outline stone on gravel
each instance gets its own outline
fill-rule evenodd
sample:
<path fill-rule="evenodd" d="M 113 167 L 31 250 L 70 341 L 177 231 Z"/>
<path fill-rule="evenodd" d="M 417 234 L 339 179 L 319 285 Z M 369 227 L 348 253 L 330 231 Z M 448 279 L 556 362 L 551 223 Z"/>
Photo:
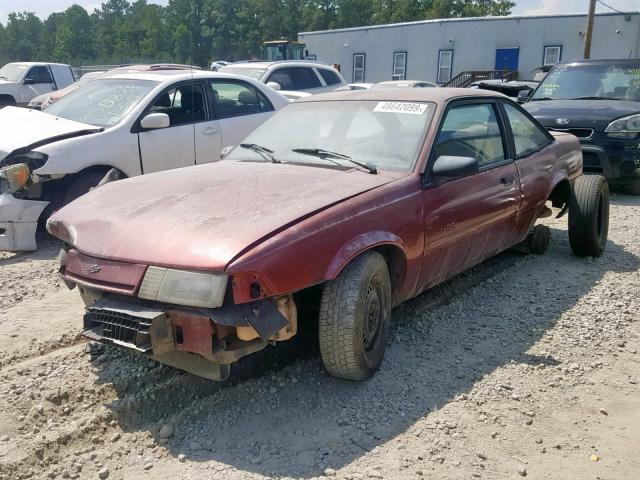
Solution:
<path fill-rule="evenodd" d="M 105 468 L 100 469 L 98 473 L 98 477 L 102 480 L 104 480 L 108 478 L 110 474 L 110 472 L 108 468 L 104 467 Z"/>

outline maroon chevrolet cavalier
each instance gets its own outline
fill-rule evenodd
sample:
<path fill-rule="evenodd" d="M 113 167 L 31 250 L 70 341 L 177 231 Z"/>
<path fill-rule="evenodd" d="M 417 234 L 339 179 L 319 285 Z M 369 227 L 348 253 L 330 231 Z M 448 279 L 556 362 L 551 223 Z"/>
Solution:
<path fill-rule="evenodd" d="M 343 92 L 307 97 L 282 109 L 230 152 L 223 161 L 107 183 L 58 211 L 48 222 L 48 230 L 66 243 L 61 256 L 61 273 L 69 288 L 77 287 L 86 304 L 83 334 L 92 339 L 145 354 L 156 360 L 210 379 L 222 380 L 228 377 L 231 364 L 244 356 L 297 335 L 299 312 L 315 312 L 322 360 L 330 375 L 359 381 L 373 374 L 384 358 L 392 307 L 516 244 L 532 253 L 543 253 L 549 242 L 549 228 L 535 224 L 539 218 L 568 212 L 570 246 L 578 256 L 599 256 L 606 246 L 608 226 L 608 185 L 602 176 L 583 176 L 580 142 L 570 134 L 549 132 L 509 98 L 489 91 L 438 88 Z"/>

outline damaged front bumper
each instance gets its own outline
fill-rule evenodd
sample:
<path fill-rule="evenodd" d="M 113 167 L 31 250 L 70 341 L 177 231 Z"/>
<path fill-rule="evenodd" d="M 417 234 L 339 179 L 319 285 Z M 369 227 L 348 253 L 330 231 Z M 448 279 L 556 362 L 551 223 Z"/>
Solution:
<path fill-rule="evenodd" d="M 263 300 L 249 305 L 238 305 L 232 304 L 211 310 L 189 310 L 165 306 L 143 306 L 136 302 L 105 297 L 87 307 L 84 319 L 83 335 L 93 340 L 114 345 L 149 356 L 159 362 L 209 379 L 222 381 L 228 378 L 231 364 L 243 357 L 263 349 L 271 342 L 287 340 L 297 333 L 297 315 L 292 296 Z"/>
<path fill-rule="evenodd" d="M 0 194 L 0 250 L 9 251 L 37 251 L 36 232 L 39 218 L 43 211 L 49 203 L 48 201 L 25 200 L 16 198 L 10 193 Z"/>

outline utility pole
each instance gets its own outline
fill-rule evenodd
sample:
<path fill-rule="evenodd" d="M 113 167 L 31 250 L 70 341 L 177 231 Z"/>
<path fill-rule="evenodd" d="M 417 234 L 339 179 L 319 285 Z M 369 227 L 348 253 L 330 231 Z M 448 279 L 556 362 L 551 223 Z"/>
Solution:
<path fill-rule="evenodd" d="M 596 0 L 590 0 L 587 21 L 584 43 L 583 58 L 589 60 L 591 52 L 591 47 L 593 28 L 594 17 L 596 4 Z"/>

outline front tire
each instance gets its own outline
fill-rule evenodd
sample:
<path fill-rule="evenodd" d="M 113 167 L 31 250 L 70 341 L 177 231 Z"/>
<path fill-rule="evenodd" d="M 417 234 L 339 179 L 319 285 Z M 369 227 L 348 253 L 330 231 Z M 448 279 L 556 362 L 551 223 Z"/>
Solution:
<path fill-rule="evenodd" d="M 633 195 L 640 195 L 640 179 L 636 179 L 627 185 L 625 191 L 630 194 Z"/>
<path fill-rule="evenodd" d="M 89 192 L 92 188 L 96 187 L 105 176 L 105 172 L 96 171 L 86 173 L 73 180 L 67 187 L 63 202 L 63 206 L 68 204 L 83 195 Z"/>
<path fill-rule="evenodd" d="M 583 257 L 587 256 L 598 257 L 604 252 L 607 243 L 609 223 L 609 190 L 607 181 L 604 177 L 597 175 L 582 175 L 576 179 L 571 192 L 569 208 L 569 239 L 572 250 L 576 256 Z"/>
<path fill-rule="evenodd" d="M 319 318 L 319 341 L 322 360 L 328 373 L 339 378 L 351 380 L 363 380 L 372 376 L 377 370 L 382 361 L 389 332 L 391 309 L 391 289 L 388 268 L 383 256 L 377 252 L 371 251 L 363 254 L 348 264 L 336 279 L 326 283 L 323 290 Z"/>

